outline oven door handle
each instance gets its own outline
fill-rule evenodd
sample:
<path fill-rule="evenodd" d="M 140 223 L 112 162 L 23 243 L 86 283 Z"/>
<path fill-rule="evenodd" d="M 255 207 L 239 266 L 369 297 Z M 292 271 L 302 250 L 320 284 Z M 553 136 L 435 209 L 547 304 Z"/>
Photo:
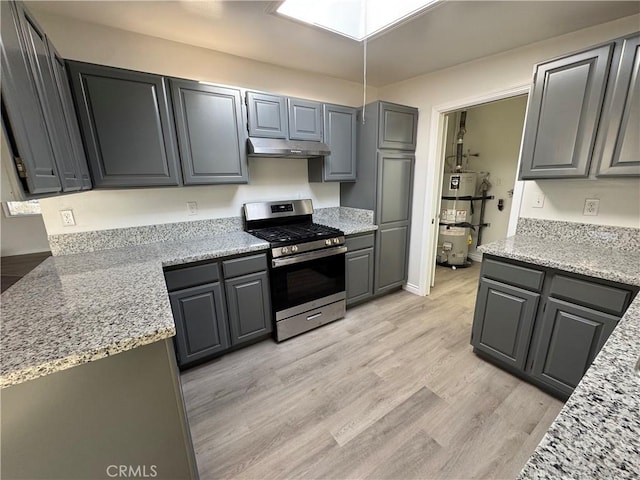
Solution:
<path fill-rule="evenodd" d="M 283 266 L 294 264 L 326 257 L 346 253 L 347 249 L 346 245 L 333 248 L 310 252 L 287 257 L 272 259 L 272 267 L 277 268 Z"/>

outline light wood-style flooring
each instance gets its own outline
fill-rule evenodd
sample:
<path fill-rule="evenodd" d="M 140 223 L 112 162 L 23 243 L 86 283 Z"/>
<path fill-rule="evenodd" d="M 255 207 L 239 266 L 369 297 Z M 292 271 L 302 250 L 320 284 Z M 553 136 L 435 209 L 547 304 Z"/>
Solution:
<path fill-rule="evenodd" d="M 346 318 L 280 344 L 265 341 L 182 373 L 182 383 L 201 479 L 426 479 L 515 478 L 559 411 L 563 403 L 474 355 L 469 341 L 479 270 L 479 264 L 467 269 L 450 270 L 439 266 L 435 287 L 429 297 L 420 297 L 400 291 L 348 310 Z"/>
<path fill-rule="evenodd" d="M 0 265 L 1 291 L 3 292 L 19 280 L 47 258 L 51 256 L 51 252 L 42 252 L 36 253 L 3 257 L 0 260 Z"/>

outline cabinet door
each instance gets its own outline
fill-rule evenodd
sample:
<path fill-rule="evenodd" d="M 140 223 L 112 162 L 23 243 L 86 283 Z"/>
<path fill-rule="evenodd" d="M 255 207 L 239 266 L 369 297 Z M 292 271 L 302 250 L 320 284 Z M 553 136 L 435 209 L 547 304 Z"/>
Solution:
<path fill-rule="evenodd" d="M 408 244 L 409 238 L 409 227 L 407 224 L 384 225 L 377 229 L 375 275 L 375 293 L 378 294 L 402 285 L 406 281 L 407 277 Z"/>
<path fill-rule="evenodd" d="M 519 370 L 524 371 L 533 325 L 537 310 L 540 294 L 532 292 L 491 280 L 483 277 L 480 281 L 477 298 L 472 330 L 472 345 L 479 350 Z"/>
<path fill-rule="evenodd" d="M 323 111 L 324 133 L 324 142 L 331 148 L 331 155 L 324 157 L 324 164 L 323 181 L 356 181 L 356 146 L 357 142 L 356 131 L 356 109 L 334 105 L 324 105 Z"/>
<path fill-rule="evenodd" d="M 590 51 L 581 53 L 539 65 L 536 71 L 525 124 L 520 179 L 579 177 L 587 177 L 594 148 L 594 143 L 600 115 L 613 48 L 613 43 Z"/>
<path fill-rule="evenodd" d="M 70 89 L 68 76 L 64 60 L 55 49 L 52 43 L 48 41 L 48 50 L 57 88 L 60 98 L 65 121 L 70 139 L 70 143 L 82 190 L 86 190 L 91 189 L 92 185 L 87 162 L 77 120 Z"/>
<path fill-rule="evenodd" d="M 49 134 L 29 63 L 24 46 L 25 40 L 21 35 L 22 31 L 15 3 L 6 1 L 0 2 L 1 39 L 2 79 L 1 83 L 2 97 L 2 115 L 7 129 L 12 135 L 14 151 L 19 174 L 24 180 L 29 193 L 36 194 L 59 192 L 61 187 Z"/>
<path fill-rule="evenodd" d="M 621 59 L 609 101 L 606 115 L 601 123 L 600 138 L 603 144 L 598 176 L 632 175 L 636 176 L 640 175 L 640 34 L 630 38 L 625 39 L 622 45 Z"/>
<path fill-rule="evenodd" d="M 532 373 L 535 378 L 569 395 L 577 385 L 608 337 L 614 329 L 618 321 L 617 317 L 550 297 L 547 303 L 542 321 L 542 329 L 534 360 Z"/>
<path fill-rule="evenodd" d="M 256 137 L 279 138 L 288 138 L 287 106 L 285 97 L 254 92 L 247 92 L 248 122 L 249 135 Z"/>
<path fill-rule="evenodd" d="M 262 336 L 272 331 L 272 317 L 268 273 L 264 271 L 231 279 L 225 281 L 231 338 L 231 345 L 241 344 Z"/>
<path fill-rule="evenodd" d="M 346 303 L 349 305 L 363 300 L 372 296 L 373 292 L 374 248 L 368 248 L 351 252 L 347 252 L 345 256 L 346 288 Z"/>
<path fill-rule="evenodd" d="M 288 98 L 288 105 L 289 138 L 293 140 L 322 141 L 322 107 L 320 103 L 300 99 Z"/>
<path fill-rule="evenodd" d="M 246 148 L 246 140 L 242 110 L 242 96 L 239 90 L 208 85 L 193 81 L 172 79 L 171 84 L 173 105 L 178 137 L 183 176 L 185 185 L 200 184 L 243 183 L 248 182 Z"/>
<path fill-rule="evenodd" d="M 221 283 L 214 283 L 177 291 L 169 294 L 176 327 L 175 343 L 177 350 L 178 361 L 181 366 L 223 351 L 229 347 L 227 326 Z"/>
<path fill-rule="evenodd" d="M 46 36 L 33 17 L 24 7 L 22 3 L 15 3 L 19 15 L 25 40 L 25 49 L 29 62 L 49 135 L 63 191 L 79 191 L 82 187 L 82 180 L 77 161 L 71 143 L 71 138 L 64 112 L 61 99 L 50 60 Z"/>
<path fill-rule="evenodd" d="M 391 149 L 415 151 L 416 145 L 418 112 L 415 108 L 392 104 L 384 102 L 380 102 L 379 107 L 379 124 L 378 147 L 382 149 Z"/>
<path fill-rule="evenodd" d="M 411 213 L 414 159 L 413 154 L 397 154 L 380 151 L 378 155 L 378 193 L 376 215 L 376 224 L 382 224 L 396 222 L 409 222 Z"/>
<path fill-rule="evenodd" d="M 165 80 L 160 76 L 103 66 L 76 62 L 68 62 L 75 101 L 77 105 L 81 128 L 95 187 L 133 187 L 179 185 L 178 161 L 173 118 L 169 105 L 168 90 Z"/>

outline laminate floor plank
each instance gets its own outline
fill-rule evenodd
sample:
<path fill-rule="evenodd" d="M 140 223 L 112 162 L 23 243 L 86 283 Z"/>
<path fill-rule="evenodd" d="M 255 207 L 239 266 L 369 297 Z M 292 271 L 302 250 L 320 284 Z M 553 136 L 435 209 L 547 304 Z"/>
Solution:
<path fill-rule="evenodd" d="M 469 343 L 480 264 L 464 269 L 437 268 L 436 284 L 429 297 L 419 297 L 400 290 L 348 310 L 346 318 L 278 344 L 269 340 L 229 354 L 181 373 L 181 380 L 201 479 L 423 479 L 514 478 L 535 448 L 563 405 L 560 401 L 474 355 Z"/>

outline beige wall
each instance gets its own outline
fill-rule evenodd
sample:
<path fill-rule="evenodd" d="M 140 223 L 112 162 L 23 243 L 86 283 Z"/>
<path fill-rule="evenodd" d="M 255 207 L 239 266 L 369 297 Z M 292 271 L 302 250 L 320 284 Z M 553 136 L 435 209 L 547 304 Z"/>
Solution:
<path fill-rule="evenodd" d="M 640 15 L 635 15 L 565 35 L 500 54 L 480 59 L 447 69 L 380 88 L 378 94 L 381 99 L 418 107 L 420 112 L 416 158 L 416 173 L 411 241 L 409 277 L 409 288 L 422 292 L 426 291 L 430 276 L 431 255 L 434 249 L 430 223 L 436 212 L 437 198 L 433 194 L 436 162 L 428 163 L 437 138 L 433 136 L 431 121 L 434 110 L 440 110 L 450 105 L 465 106 L 473 104 L 478 98 L 487 97 L 530 84 L 534 65 L 539 62 L 637 31 L 640 24 Z M 629 226 L 638 226 L 638 204 L 631 201 L 623 205 L 616 202 L 617 210 L 615 216 L 603 203 L 609 203 L 617 191 L 628 191 L 631 198 L 640 180 L 625 180 L 597 181 L 587 184 L 594 185 L 602 199 L 601 204 L 602 214 L 597 217 L 584 217 L 578 214 L 577 206 L 560 200 L 582 197 L 583 192 L 581 186 L 586 182 L 570 182 L 560 181 L 550 188 L 547 182 L 525 182 L 524 203 L 529 203 L 533 192 L 542 185 L 553 199 L 546 207 L 533 212 L 529 209 L 523 209 L 523 215 L 553 218 L 565 220 L 594 221 Z"/>
<path fill-rule="evenodd" d="M 360 105 L 362 100 L 362 86 L 354 82 L 292 70 L 188 45 L 55 16 L 35 10 L 35 15 L 62 55 L 66 58 L 166 75 L 255 89 L 327 102 L 355 106 Z M 239 215 L 241 205 L 246 202 L 290 198 L 312 198 L 317 207 L 335 206 L 339 205 L 339 184 L 310 184 L 307 179 L 307 160 L 251 159 L 249 163 L 250 184 L 239 186 L 213 186 L 106 191 L 100 190 L 42 200 L 44 222 L 49 234 L 91 230 Z M 62 227 L 58 209 L 73 209 L 78 224 L 74 227 Z M 199 210 L 198 216 L 188 216 L 186 201 L 198 201 Z M 368 88 L 368 97 L 372 100 L 376 98 L 376 88 Z"/>

